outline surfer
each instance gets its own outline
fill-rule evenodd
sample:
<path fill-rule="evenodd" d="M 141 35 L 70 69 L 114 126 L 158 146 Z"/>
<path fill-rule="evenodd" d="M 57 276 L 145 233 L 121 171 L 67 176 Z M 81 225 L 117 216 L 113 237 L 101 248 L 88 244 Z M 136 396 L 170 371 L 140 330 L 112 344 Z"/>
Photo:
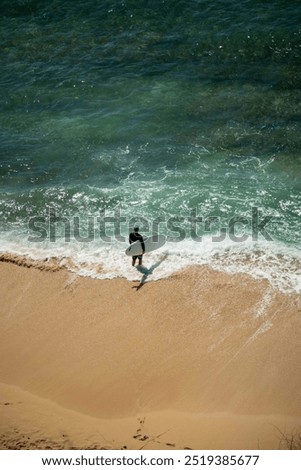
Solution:
<path fill-rule="evenodd" d="M 138 258 L 139 265 L 142 265 L 142 261 L 143 255 L 145 252 L 145 246 L 142 235 L 140 234 L 139 233 L 139 226 L 136 224 L 134 227 L 134 231 L 130 233 L 129 238 L 129 243 L 131 244 L 139 240 L 141 242 L 142 252 L 143 252 L 142 255 L 132 256 L 132 266 L 136 266 L 135 265 L 137 258 Z"/>

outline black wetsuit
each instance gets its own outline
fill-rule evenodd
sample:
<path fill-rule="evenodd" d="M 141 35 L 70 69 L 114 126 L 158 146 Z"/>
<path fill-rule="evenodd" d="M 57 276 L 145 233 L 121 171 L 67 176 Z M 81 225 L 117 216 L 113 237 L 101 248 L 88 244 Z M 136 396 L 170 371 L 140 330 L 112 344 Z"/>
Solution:
<path fill-rule="evenodd" d="M 145 250 L 145 246 L 142 235 L 137 232 L 131 232 L 129 236 L 129 243 L 131 244 L 139 240 L 141 242 L 141 246 L 144 253 Z M 142 257 L 142 255 L 138 255 L 140 256 L 133 256 L 134 259 L 138 259 L 137 258 L 141 259 Z"/>

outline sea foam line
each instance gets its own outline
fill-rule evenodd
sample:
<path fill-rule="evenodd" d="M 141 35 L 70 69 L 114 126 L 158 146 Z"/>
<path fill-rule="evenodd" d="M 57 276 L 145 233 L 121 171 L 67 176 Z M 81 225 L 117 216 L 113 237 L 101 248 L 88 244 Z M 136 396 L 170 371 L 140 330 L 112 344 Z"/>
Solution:
<path fill-rule="evenodd" d="M 59 268 L 63 267 L 74 273 L 84 276 L 99 279 L 111 279 L 119 277 L 138 282 L 143 276 L 148 281 L 163 279 L 192 266 L 208 265 L 214 269 L 232 274 L 241 273 L 247 274 L 257 279 L 265 279 L 269 281 L 271 286 L 283 292 L 292 292 L 301 293 L 301 257 L 300 250 L 276 242 L 248 243 L 236 244 L 230 241 L 222 244 L 213 243 L 209 237 L 200 243 L 190 240 L 186 240 L 176 243 L 168 242 L 161 249 L 144 255 L 144 271 L 131 267 L 131 259 L 124 254 L 127 243 L 115 243 L 100 244 L 94 241 L 90 244 L 70 243 L 40 244 L 25 244 L 23 240 L 2 240 L 1 246 L 2 262 L 8 259 L 7 253 L 14 255 L 16 264 L 26 263 L 23 258 L 29 257 L 36 262 L 36 267 L 47 265 Z"/>

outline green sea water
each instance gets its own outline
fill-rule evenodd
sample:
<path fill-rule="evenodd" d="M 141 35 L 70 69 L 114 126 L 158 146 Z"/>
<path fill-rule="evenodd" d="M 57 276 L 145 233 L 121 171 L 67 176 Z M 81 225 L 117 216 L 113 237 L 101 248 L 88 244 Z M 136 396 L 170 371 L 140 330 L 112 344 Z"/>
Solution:
<path fill-rule="evenodd" d="M 183 217 L 184 240 L 166 243 L 167 260 L 153 273 L 153 278 L 163 277 L 188 264 L 210 263 L 220 268 L 232 270 L 248 270 L 255 275 L 265 277 L 291 289 L 300 289 L 301 193 L 301 99 L 301 1 L 273 0 L 266 2 L 257 0 L 119 1 L 1 0 L 0 34 L 1 38 L 0 63 L 1 70 L 0 145 L 0 226 L 1 250 L 41 257 L 49 256 L 70 257 L 77 263 L 82 274 L 98 276 L 94 266 L 101 263 L 104 277 L 122 276 L 133 278 L 122 255 L 126 244 L 114 239 L 110 244 L 99 235 L 87 243 L 63 240 L 64 226 L 58 227 L 57 241 L 32 242 L 29 221 L 34 217 L 44 217 L 46 227 L 50 209 L 61 217 L 78 216 L 82 222 L 81 233 L 88 234 L 87 219 L 105 210 L 109 216 L 117 210 L 127 219 L 120 231 L 126 237 L 131 219 L 148 221 L 150 226 L 160 216 L 162 221 L 157 230 L 172 237 L 167 221 L 176 217 Z M 244 243 L 228 237 L 215 244 L 211 239 L 236 216 L 250 223 L 237 225 L 237 233 L 249 235 Z M 267 240 L 262 233 L 254 240 L 251 221 L 254 208 L 258 208 L 261 220 L 269 216 L 267 229 L 271 239 Z M 209 232 L 201 222 L 198 227 L 199 242 L 191 238 L 191 213 L 206 220 L 215 217 Z M 156 262 L 161 255 L 154 253 L 148 263 Z M 84 262 L 91 265 L 86 272 L 82 267 Z"/>

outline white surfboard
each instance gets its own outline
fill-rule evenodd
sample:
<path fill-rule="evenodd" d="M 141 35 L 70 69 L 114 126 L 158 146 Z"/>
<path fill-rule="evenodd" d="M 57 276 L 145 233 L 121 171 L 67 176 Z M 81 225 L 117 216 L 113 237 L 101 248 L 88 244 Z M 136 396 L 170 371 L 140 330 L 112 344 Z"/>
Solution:
<path fill-rule="evenodd" d="M 161 235 L 154 235 L 156 236 L 148 237 L 143 237 L 143 239 L 145 246 L 145 253 L 147 253 L 155 250 L 161 247 L 165 244 L 166 239 L 165 236 Z M 133 243 L 126 249 L 125 254 L 128 256 L 137 256 L 142 255 L 142 250 L 141 243 L 138 239 L 137 241 Z"/>

